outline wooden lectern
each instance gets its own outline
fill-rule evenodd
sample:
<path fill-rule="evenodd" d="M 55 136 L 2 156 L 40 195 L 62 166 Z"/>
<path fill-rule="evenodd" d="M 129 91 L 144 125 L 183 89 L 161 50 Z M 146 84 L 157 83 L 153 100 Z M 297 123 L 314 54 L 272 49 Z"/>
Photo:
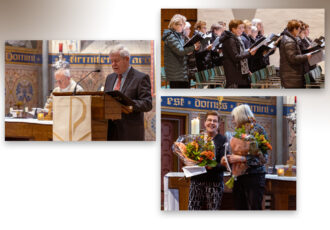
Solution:
<path fill-rule="evenodd" d="M 92 141 L 107 141 L 107 136 L 108 120 L 116 120 L 122 118 L 122 113 L 128 114 L 132 112 L 133 110 L 132 106 L 125 106 L 109 95 L 103 92 L 77 92 L 75 96 L 91 96 L 91 111 L 92 119 L 91 123 L 92 127 Z M 58 97 L 59 96 L 73 96 L 71 92 L 54 92 L 53 95 Z"/>

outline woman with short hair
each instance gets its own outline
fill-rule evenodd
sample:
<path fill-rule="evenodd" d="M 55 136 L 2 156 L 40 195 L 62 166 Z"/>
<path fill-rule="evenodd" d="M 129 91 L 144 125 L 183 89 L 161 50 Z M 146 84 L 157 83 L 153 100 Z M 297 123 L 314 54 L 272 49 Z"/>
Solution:
<path fill-rule="evenodd" d="M 306 63 L 311 56 L 310 54 L 302 54 L 299 44 L 296 37 L 299 35 L 301 28 L 301 23 L 297 20 L 290 20 L 287 25 L 286 29 L 283 33 L 283 37 L 280 44 L 280 73 L 281 83 L 284 88 L 304 88 L 305 84 L 304 76 L 304 63 Z"/>
<path fill-rule="evenodd" d="M 262 205 L 263 197 L 265 189 L 265 173 L 266 175 L 265 165 L 267 162 L 268 155 L 267 150 L 263 151 L 259 149 L 260 153 L 257 155 L 252 154 L 244 156 L 232 154 L 228 155 L 227 158 L 230 164 L 240 163 L 241 164 L 245 164 L 245 170 L 242 175 L 237 176 L 234 182 L 233 193 L 234 203 L 235 209 L 240 210 L 262 210 Z M 268 140 L 267 134 L 264 128 L 255 121 L 254 115 L 250 108 L 248 104 L 243 104 L 234 108 L 232 112 L 233 122 L 235 129 L 244 127 L 246 131 L 246 134 L 250 134 L 254 135 L 256 132 L 260 135 L 264 135 L 265 140 Z M 221 160 L 221 165 L 227 165 L 224 156 Z M 232 140 L 227 140 L 230 142 Z"/>
<path fill-rule="evenodd" d="M 223 58 L 222 51 L 219 47 L 215 47 L 215 48 L 211 50 L 211 53 L 212 67 L 218 66 L 222 66 L 223 64 Z M 217 38 L 221 36 L 221 35 L 224 31 L 224 27 L 221 25 L 217 23 L 216 24 L 212 24 L 211 28 L 212 36 L 210 43 L 213 44 L 213 43 Z"/>
<path fill-rule="evenodd" d="M 196 62 L 196 64 L 198 71 L 202 71 L 207 69 L 212 68 L 212 63 L 210 49 L 213 47 L 210 44 L 202 41 L 201 44 L 201 46 L 199 50 L 195 52 Z M 197 21 L 195 25 L 195 33 L 193 34 L 197 34 L 198 33 L 204 36 L 205 35 L 208 33 L 207 30 L 207 25 L 205 21 L 200 21 Z"/>
<path fill-rule="evenodd" d="M 245 49 L 249 49 L 251 47 L 252 43 L 250 39 L 252 23 L 248 20 L 245 20 L 243 21 L 244 25 L 244 30 L 241 36 L 241 38 L 244 44 L 245 48 Z"/>
<path fill-rule="evenodd" d="M 224 31 L 219 41 L 223 44 L 222 49 L 224 58 L 223 63 L 226 80 L 226 88 L 250 88 L 251 84 L 249 76 L 250 72 L 247 58 L 255 54 L 255 51 L 247 50 L 244 47 L 244 45 L 240 37 L 244 29 L 244 24 L 242 20 L 237 20 L 235 19 L 230 21 L 229 26 L 229 31 Z"/>

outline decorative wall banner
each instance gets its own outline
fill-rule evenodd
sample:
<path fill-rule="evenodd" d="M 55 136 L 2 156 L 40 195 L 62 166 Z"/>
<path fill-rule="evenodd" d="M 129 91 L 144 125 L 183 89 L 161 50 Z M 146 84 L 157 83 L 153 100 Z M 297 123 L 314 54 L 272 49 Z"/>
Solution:
<path fill-rule="evenodd" d="M 190 97 L 171 97 L 165 96 L 161 98 L 161 106 L 164 107 L 177 108 L 191 110 L 218 110 L 219 106 L 219 103 L 217 99 L 196 98 Z M 257 115 L 265 115 L 276 116 L 276 105 L 272 105 L 252 103 L 245 103 L 249 105 L 253 113 Z M 220 111 L 225 112 L 231 112 L 234 108 L 243 103 L 234 101 L 222 100 Z M 286 116 L 294 110 L 294 106 L 284 106 L 283 115 Z"/>
<path fill-rule="evenodd" d="M 8 64 L 36 64 L 41 65 L 42 63 L 42 55 L 40 54 L 36 54 L 28 53 L 18 52 L 7 50 L 6 49 L 5 56 L 5 63 Z"/>
<path fill-rule="evenodd" d="M 284 105 L 283 108 L 283 115 L 286 116 L 287 116 L 295 111 L 295 106 L 289 105 Z"/>
<path fill-rule="evenodd" d="M 98 64 L 112 65 L 108 54 L 70 54 L 68 55 L 63 55 L 63 58 L 71 64 L 85 64 L 83 65 L 89 64 L 93 65 Z M 151 56 L 149 55 L 132 55 L 130 58 L 130 64 L 133 65 L 150 65 L 151 63 Z M 50 64 L 55 63 L 58 59 L 58 54 L 49 54 L 48 57 L 48 63 Z"/>

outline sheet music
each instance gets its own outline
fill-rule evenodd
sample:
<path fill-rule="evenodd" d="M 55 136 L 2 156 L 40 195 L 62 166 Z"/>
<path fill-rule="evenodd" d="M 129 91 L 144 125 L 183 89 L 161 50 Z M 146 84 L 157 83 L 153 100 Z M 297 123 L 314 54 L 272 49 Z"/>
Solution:
<path fill-rule="evenodd" d="M 322 61 L 324 61 L 324 54 L 323 50 L 316 50 L 318 51 L 314 51 L 310 53 L 308 53 L 312 55 L 310 59 L 308 61 L 310 66 L 316 65 L 318 63 Z"/>

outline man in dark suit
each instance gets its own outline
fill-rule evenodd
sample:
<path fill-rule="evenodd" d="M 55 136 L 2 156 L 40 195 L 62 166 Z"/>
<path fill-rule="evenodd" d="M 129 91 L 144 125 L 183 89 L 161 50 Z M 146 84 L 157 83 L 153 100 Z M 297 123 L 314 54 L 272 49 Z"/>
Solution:
<path fill-rule="evenodd" d="M 129 140 L 133 141 L 144 140 L 144 112 L 149 112 L 152 108 L 152 103 L 150 79 L 148 75 L 135 69 L 129 64 L 130 56 L 129 52 L 123 45 L 119 45 L 110 50 L 110 58 L 112 65 L 113 73 L 107 76 L 104 89 L 105 92 L 117 90 L 119 91 L 134 101 L 133 112 L 129 114 L 122 114 L 122 120 L 108 120 L 108 140 Z"/>

